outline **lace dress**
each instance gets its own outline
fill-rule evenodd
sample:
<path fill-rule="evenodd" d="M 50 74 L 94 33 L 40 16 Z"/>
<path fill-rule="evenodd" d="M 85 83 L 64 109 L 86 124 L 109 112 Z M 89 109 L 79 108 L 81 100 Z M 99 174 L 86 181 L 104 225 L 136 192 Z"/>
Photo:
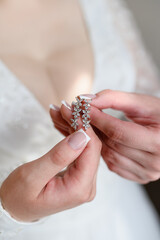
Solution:
<path fill-rule="evenodd" d="M 160 240 L 160 235 L 157 217 L 151 204 L 141 187 L 137 184 L 126 180 L 109 171 L 101 158 L 98 174 L 97 185 L 97 196 L 92 202 L 45 218 L 35 223 L 22 223 L 16 221 L 0 206 L 0 239 L 25 240 L 54 240 L 107 240 L 152 240 Z M 93 47 L 95 63 L 95 75 L 92 92 L 96 92 L 106 88 L 141 92 L 153 94 L 158 96 L 160 87 L 157 78 L 156 70 L 151 61 L 148 57 L 138 36 L 130 14 L 122 2 L 118 0 L 79 0 L 81 5 L 90 36 L 91 42 Z M 0 62 L 0 170 L 0 185 L 13 169 L 22 164 L 42 156 L 63 138 L 53 127 L 49 114 L 40 104 L 35 97 L 5 65 L 4 63 Z M 119 113 L 115 114 L 120 117 Z"/>

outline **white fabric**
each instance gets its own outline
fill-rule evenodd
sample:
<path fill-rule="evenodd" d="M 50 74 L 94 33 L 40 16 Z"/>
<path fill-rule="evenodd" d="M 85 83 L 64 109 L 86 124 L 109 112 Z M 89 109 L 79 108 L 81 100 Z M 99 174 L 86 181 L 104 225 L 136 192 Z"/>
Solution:
<path fill-rule="evenodd" d="M 4 210 L 1 205 L 0 210 L 0 239 L 25 240 L 45 240 L 83 240 L 141 240 L 160 239 L 159 227 L 157 217 L 150 202 L 140 186 L 134 183 L 121 178 L 108 170 L 102 159 L 101 161 L 98 174 L 97 191 L 97 195 L 94 201 L 83 205 L 76 208 L 53 215 L 33 224 L 25 224 L 15 221 Z M 146 91 L 150 89 L 152 94 L 157 94 L 158 84 L 156 77 L 155 70 L 147 56 L 140 41 L 137 36 L 129 13 L 120 1 L 116 0 L 80 0 L 93 47 L 95 59 L 95 77 L 93 87 L 93 93 L 108 88 L 129 91 Z M 12 170 L 19 165 L 37 158 L 41 156 L 49 150 L 58 142 L 62 139 L 62 136 L 54 129 L 49 115 L 35 98 L 31 92 L 17 79 L 1 61 L 0 64 L 0 114 L 1 118 L 0 123 L 0 185 Z"/>

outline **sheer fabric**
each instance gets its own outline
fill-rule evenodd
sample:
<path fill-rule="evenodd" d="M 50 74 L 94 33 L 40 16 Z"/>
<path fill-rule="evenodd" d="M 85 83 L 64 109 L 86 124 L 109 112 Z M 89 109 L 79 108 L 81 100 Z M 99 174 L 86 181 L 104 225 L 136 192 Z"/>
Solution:
<path fill-rule="evenodd" d="M 108 170 L 102 159 L 101 161 L 98 173 L 97 191 L 97 195 L 93 202 L 51 216 L 43 219 L 35 223 L 27 224 L 15 221 L 0 205 L 0 238 L 6 240 L 11 239 L 21 240 L 34 239 L 63 240 L 61 239 L 88 240 L 106 239 L 117 240 L 139 240 L 143 239 L 148 240 L 152 239 L 159 240 L 160 236 L 157 217 L 151 204 L 140 186 L 136 184 L 121 178 Z M 155 95 L 159 95 L 159 90 L 158 76 L 154 65 L 144 49 L 143 43 L 137 33 L 131 14 L 121 1 L 117 0 L 79 0 L 84 14 L 94 52 L 95 68 L 95 75 L 92 91 L 95 92 L 108 88 L 126 91 L 134 91 L 147 93 Z M 49 115 L 39 103 L 34 96 L 6 66 L 0 61 L 0 114 L 1 118 L 0 131 L 0 185 L 4 180 L 17 166 L 42 156 L 63 138 L 53 127 Z M 120 117 L 119 112 L 116 116 Z"/>

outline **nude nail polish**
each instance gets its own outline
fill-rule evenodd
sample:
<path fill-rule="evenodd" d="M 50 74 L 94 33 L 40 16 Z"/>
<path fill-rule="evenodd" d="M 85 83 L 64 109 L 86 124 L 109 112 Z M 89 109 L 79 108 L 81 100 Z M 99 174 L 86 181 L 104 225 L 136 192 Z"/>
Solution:
<path fill-rule="evenodd" d="M 71 106 L 64 100 L 61 101 L 61 102 L 64 106 L 70 110 L 71 110 Z"/>
<path fill-rule="evenodd" d="M 79 95 L 80 98 L 83 99 L 81 98 L 86 99 L 93 99 L 97 97 L 95 94 L 83 94 Z"/>
<path fill-rule="evenodd" d="M 61 109 L 59 107 L 53 104 L 51 104 L 50 103 L 49 108 L 56 111 L 59 111 Z"/>
<path fill-rule="evenodd" d="M 86 146 L 91 139 L 83 130 L 84 129 L 80 129 L 80 130 L 72 134 L 69 139 L 68 142 L 72 149 L 77 150 L 81 149 L 81 148 Z"/>

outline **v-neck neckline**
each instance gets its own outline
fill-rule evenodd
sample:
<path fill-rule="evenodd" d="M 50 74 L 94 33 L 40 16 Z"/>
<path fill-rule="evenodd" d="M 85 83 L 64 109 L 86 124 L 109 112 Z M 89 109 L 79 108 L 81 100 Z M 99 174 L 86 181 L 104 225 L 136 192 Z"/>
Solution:
<path fill-rule="evenodd" d="M 27 87 L 7 65 L 2 59 L 0 59 L 1 65 L 3 65 L 7 71 L 11 74 L 18 83 L 20 85 L 28 92 L 28 94 L 32 96 L 32 99 L 34 99 L 44 112 L 48 115 L 49 108 L 47 112 L 47 110 L 37 98 L 33 92 Z M 94 50 L 93 43 L 89 29 L 89 25 L 87 19 L 84 9 L 83 9 L 84 7 L 81 0 L 78 0 L 78 3 L 81 9 L 80 10 L 82 15 L 82 19 L 84 22 L 84 26 L 87 32 L 87 36 L 89 39 L 90 43 L 92 47 L 93 59 L 94 57 Z M 93 60 L 94 64 L 93 79 L 91 90 L 91 92 L 93 91 L 95 82 L 95 78 L 96 66 L 94 58 Z"/>
<path fill-rule="evenodd" d="M 8 72 L 13 78 L 15 82 L 16 80 L 16 84 L 17 82 L 19 86 L 23 87 L 24 90 L 25 88 L 25 90 L 32 98 L 42 110 L 47 116 L 48 114 L 48 112 L 45 108 L 36 97 L 33 93 L 34 92 L 30 91 L 28 87 L 24 84 L 19 79 L 14 73 L 14 72 L 10 70 L 8 66 L 0 59 L 0 64 L 5 71 Z"/>

